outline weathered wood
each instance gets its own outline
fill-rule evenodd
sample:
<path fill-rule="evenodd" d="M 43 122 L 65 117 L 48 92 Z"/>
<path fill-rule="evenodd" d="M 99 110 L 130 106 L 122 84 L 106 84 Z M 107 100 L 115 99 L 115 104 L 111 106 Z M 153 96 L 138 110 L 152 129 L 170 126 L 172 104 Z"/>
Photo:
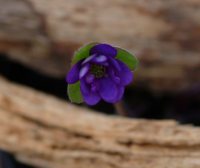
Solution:
<path fill-rule="evenodd" d="M 83 44 L 91 41 L 106 42 L 128 49 L 139 57 L 141 63 L 136 75 L 135 80 L 135 85 L 143 85 L 158 90 L 164 90 L 175 91 L 192 86 L 200 81 L 200 59 L 199 55 L 200 49 L 200 0 L 156 0 L 152 1 L 146 0 L 136 0 L 132 1 L 128 0 L 103 0 L 99 1 L 87 0 L 78 1 L 70 0 L 58 0 L 54 1 L 44 0 L 0 0 L 0 52 L 29 65 L 44 73 L 56 76 L 64 76 L 69 68 L 69 64 L 73 51 Z"/>
<path fill-rule="evenodd" d="M 191 126 L 182 126 L 173 121 L 156 121 L 128 119 L 120 117 L 102 115 L 85 108 L 76 107 L 56 98 L 16 84 L 12 84 L 0 77 L 0 148 L 13 153 L 20 160 L 39 167 L 48 168 L 84 168 L 88 167 L 93 168 L 147 168 L 151 167 L 156 168 L 200 168 L 200 128 L 196 128 Z"/>

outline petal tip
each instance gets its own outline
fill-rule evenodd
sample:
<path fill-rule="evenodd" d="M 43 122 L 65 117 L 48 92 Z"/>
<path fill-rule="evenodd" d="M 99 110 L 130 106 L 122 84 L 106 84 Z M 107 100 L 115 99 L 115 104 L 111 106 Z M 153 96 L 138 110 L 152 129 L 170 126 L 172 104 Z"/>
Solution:
<path fill-rule="evenodd" d="M 114 47 L 110 45 L 105 43 L 100 43 L 102 44 L 98 44 L 92 47 L 90 51 L 91 54 L 96 54 L 94 53 L 101 55 L 109 56 L 114 57 L 117 55 L 117 49 Z"/>

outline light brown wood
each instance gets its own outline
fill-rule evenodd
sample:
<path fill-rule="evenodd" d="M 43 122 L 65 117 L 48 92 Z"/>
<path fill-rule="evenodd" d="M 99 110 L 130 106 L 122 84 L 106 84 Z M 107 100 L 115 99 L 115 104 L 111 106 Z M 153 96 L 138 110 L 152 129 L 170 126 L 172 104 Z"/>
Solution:
<path fill-rule="evenodd" d="M 200 0 L 156 0 L 152 1 L 146 0 L 103 0 L 99 1 L 87 0 L 76 1 L 72 0 L 0 0 L 0 52 L 5 54 L 34 68 L 41 72 L 52 76 L 63 77 L 69 69 L 70 58 L 75 50 L 83 44 L 93 41 L 102 42 L 107 42 L 127 49 L 136 54 L 141 62 L 139 68 L 135 73 L 135 84 L 151 88 L 158 91 L 176 91 L 189 88 L 200 82 L 200 55 Z"/>
<path fill-rule="evenodd" d="M 38 167 L 49 168 L 64 168 L 68 167 L 73 168 L 148 168 L 200 168 L 200 128 L 196 128 L 188 125 L 184 126 L 178 124 L 174 121 L 156 121 L 128 119 L 122 117 L 112 116 L 108 116 L 96 113 L 86 108 L 73 106 L 65 101 L 56 98 L 22 86 L 11 83 L 0 77 L 0 148 L 13 153 L 19 160 Z"/>

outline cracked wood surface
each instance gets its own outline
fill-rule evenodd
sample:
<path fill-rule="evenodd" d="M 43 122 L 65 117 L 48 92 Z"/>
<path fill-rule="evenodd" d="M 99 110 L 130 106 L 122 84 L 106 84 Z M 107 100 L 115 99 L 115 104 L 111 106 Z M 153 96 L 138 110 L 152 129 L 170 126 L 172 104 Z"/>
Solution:
<path fill-rule="evenodd" d="M 87 0 L 78 1 L 70 0 L 58 0 L 54 1 L 44 0 L 0 0 L 0 53 L 4 53 L 8 56 L 20 61 L 44 73 L 57 77 L 64 76 L 69 68 L 70 59 L 74 51 L 83 44 L 91 41 L 106 42 L 126 48 L 137 55 L 141 63 L 138 70 L 135 75 L 135 84 L 141 86 L 146 86 L 158 91 L 176 91 L 188 88 L 200 82 L 200 55 L 200 0 L 156 0 L 152 1 L 146 0 L 103 0 L 99 1 Z"/>
<path fill-rule="evenodd" d="M 84 168 L 88 167 L 93 168 L 162 168 L 200 168 L 200 128 L 193 127 L 188 125 L 184 126 L 179 124 L 174 121 L 157 121 L 129 119 L 115 116 L 108 116 L 96 113 L 86 108 L 74 106 L 64 101 L 51 96 L 10 82 L 0 77 L 0 148 L 13 153 L 19 160 L 38 167 L 47 168 Z"/>

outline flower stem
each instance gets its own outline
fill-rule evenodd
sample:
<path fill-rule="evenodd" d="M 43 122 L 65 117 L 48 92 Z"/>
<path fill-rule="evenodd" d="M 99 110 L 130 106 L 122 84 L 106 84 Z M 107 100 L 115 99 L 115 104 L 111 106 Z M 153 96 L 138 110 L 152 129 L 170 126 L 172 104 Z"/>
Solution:
<path fill-rule="evenodd" d="M 123 116 L 128 116 L 128 113 L 124 106 L 124 105 L 123 101 L 120 101 L 116 103 L 115 102 L 114 106 L 117 114 Z"/>

